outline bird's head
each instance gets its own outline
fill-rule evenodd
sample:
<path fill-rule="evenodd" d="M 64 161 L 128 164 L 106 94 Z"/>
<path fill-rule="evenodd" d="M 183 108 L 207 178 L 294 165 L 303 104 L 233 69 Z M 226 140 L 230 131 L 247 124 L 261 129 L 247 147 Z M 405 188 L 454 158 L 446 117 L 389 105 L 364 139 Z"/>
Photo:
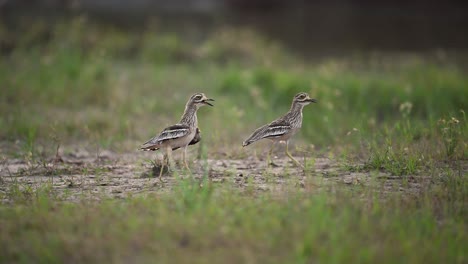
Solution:
<path fill-rule="evenodd" d="M 207 98 L 205 94 L 201 93 L 197 93 L 193 95 L 190 97 L 188 104 L 192 104 L 197 106 L 198 107 L 205 105 L 213 106 L 210 102 L 214 101 L 213 99 Z"/>
<path fill-rule="evenodd" d="M 310 97 L 307 93 L 302 92 L 297 94 L 296 94 L 293 100 L 293 104 L 294 103 L 302 105 L 307 105 L 311 103 L 317 103 L 317 100 Z"/>

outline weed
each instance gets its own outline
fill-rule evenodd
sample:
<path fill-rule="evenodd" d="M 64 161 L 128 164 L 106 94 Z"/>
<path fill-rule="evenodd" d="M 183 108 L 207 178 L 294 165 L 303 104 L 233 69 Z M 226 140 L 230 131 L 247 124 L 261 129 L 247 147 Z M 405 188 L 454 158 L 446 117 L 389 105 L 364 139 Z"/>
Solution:
<path fill-rule="evenodd" d="M 287 262 L 293 259 L 297 262 L 327 262 L 334 261 L 367 262 L 382 261 L 387 264 L 402 260 L 431 263 L 464 261 L 464 244 L 468 239 L 464 232 L 453 232 L 465 226 L 463 211 L 457 210 L 457 203 L 462 201 L 460 196 L 448 204 L 433 203 L 424 197 L 409 199 L 391 195 L 387 200 L 371 199 L 369 203 L 364 203 L 356 197 L 374 196 L 362 188 L 356 188 L 351 191 L 336 190 L 333 195 L 324 191 L 313 195 L 296 194 L 280 200 L 266 193 L 255 198 L 233 191 L 222 191 L 206 184 L 201 187 L 189 178 L 180 181 L 174 193 L 157 197 L 137 198 L 127 198 L 125 202 L 112 200 L 95 203 L 55 204 L 52 211 L 50 205 L 54 198 L 47 196 L 31 210 L 24 208 L 2 208 L 1 221 L 5 231 L 0 238 L 2 256 L 8 260 L 15 259 L 20 251 L 25 260 L 35 259 L 39 260 L 51 257 L 58 260 L 83 259 L 93 263 L 119 258 L 146 260 L 150 261 L 156 257 L 161 261 L 224 261 L 228 263 L 249 262 Z M 36 245 L 37 236 L 49 238 Z M 101 249 L 99 255 L 93 250 L 98 244 Z M 14 237 L 18 243 L 10 243 Z"/>
<path fill-rule="evenodd" d="M 53 186 L 49 183 L 34 185 L 28 184 L 24 184 L 17 181 L 12 182 L 14 183 L 10 183 L 7 191 L 5 197 L 12 203 L 18 205 L 24 204 L 26 205 L 35 204 L 39 202 L 44 202 L 48 203 L 49 201 L 58 200 L 57 192 L 53 189 Z"/>
<path fill-rule="evenodd" d="M 407 175 L 412 175 L 416 174 L 420 168 L 421 164 L 421 157 L 415 154 L 410 154 L 407 148 L 400 150 L 395 151 L 392 146 L 388 145 L 383 152 L 379 148 L 371 152 L 371 156 L 368 161 L 363 167 L 370 169 L 374 169 L 386 171 L 394 175 L 400 176 Z"/>
<path fill-rule="evenodd" d="M 463 134 L 462 130 L 464 125 L 463 122 L 466 122 L 466 119 L 464 111 L 461 111 L 463 119 L 460 120 L 452 116 L 450 119 L 439 119 L 438 124 L 442 136 L 442 140 L 445 148 L 446 158 L 453 158 L 456 152 L 456 148 L 463 142 L 460 142 Z"/>

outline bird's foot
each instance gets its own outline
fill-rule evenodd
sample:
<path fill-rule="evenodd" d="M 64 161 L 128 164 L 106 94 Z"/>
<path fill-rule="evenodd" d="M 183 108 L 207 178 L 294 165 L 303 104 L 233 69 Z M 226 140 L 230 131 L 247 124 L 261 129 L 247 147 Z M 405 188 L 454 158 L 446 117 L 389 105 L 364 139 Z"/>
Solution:
<path fill-rule="evenodd" d="M 286 153 L 287 155 L 296 166 L 300 168 L 304 171 L 305 169 L 305 167 L 298 161 L 289 153 L 288 152 Z"/>
<path fill-rule="evenodd" d="M 267 166 L 275 167 L 279 167 L 281 166 L 276 163 L 272 161 L 269 161 L 267 164 Z"/>

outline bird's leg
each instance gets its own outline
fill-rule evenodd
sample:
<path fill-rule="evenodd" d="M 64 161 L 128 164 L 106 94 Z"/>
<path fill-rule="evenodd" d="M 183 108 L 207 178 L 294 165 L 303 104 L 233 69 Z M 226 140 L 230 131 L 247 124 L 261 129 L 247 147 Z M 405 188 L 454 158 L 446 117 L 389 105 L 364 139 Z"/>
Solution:
<path fill-rule="evenodd" d="M 303 170 L 304 168 L 304 166 L 297 161 L 290 153 L 288 149 L 288 141 L 286 141 L 286 154 L 297 166 L 302 168 Z"/>
<path fill-rule="evenodd" d="M 269 150 L 267 156 L 267 166 L 271 165 L 269 164 L 274 165 L 274 163 L 272 161 L 272 154 L 275 146 L 277 142 L 278 141 L 273 141 L 272 145 Z"/>
<path fill-rule="evenodd" d="M 168 159 L 167 150 L 166 148 L 166 153 L 163 153 L 163 159 L 161 163 L 160 171 L 159 176 L 160 181 L 162 181 L 162 175 L 164 170 L 164 166 L 167 161 L 168 163 Z"/>
<path fill-rule="evenodd" d="M 167 151 L 166 149 L 164 154 L 163 152 L 163 157 L 162 164 L 160 165 L 164 166 L 164 163 L 168 163 Z"/>
<path fill-rule="evenodd" d="M 162 181 L 162 176 L 164 169 L 165 163 L 169 171 L 170 168 L 171 169 L 172 164 L 170 164 L 170 160 L 169 158 L 171 154 L 170 151 L 172 152 L 172 149 L 170 148 L 166 148 L 166 153 L 163 153 L 163 159 L 161 165 L 159 176 L 160 181 Z"/>
<path fill-rule="evenodd" d="M 186 169 L 190 172 L 190 170 L 188 164 L 186 160 L 186 154 L 188 145 L 184 147 L 183 156 L 183 162 Z"/>
<path fill-rule="evenodd" d="M 167 158 L 168 162 L 168 168 L 172 170 L 175 169 L 175 165 L 172 155 L 172 149 L 169 145 L 168 147 L 166 147 Z"/>
<path fill-rule="evenodd" d="M 159 176 L 159 180 L 162 181 L 162 176 L 164 168 L 165 158 L 164 156 L 163 159 L 163 160 L 161 164 Z"/>

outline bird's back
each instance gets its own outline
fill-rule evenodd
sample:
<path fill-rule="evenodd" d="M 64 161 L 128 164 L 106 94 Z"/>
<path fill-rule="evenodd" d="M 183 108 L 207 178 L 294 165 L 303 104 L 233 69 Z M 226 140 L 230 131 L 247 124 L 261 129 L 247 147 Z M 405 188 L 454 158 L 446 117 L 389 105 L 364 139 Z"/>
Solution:
<path fill-rule="evenodd" d="M 264 138 L 268 138 L 273 139 L 281 137 L 288 133 L 293 129 L 290 122 L 286 119 L 286 115 L 272 122 L 257 129 L 243 142 L 243 146 L 246 146 L 254 142 Z"/>

